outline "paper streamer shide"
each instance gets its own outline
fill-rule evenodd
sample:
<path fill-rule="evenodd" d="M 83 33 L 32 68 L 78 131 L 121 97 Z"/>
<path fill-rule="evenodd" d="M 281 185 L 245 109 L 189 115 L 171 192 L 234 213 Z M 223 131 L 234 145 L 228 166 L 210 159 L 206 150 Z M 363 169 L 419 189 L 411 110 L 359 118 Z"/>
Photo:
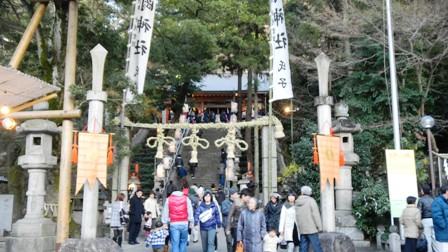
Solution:
<path fill-rule="evenodd" d="M 273 79 L 272 83 L 273 95 L 271 101 L 293 98 L 290 69 L 288 46 L 288 42 L 283 5 L 281 0 L 272 0 L 270 8 L 271 30 L 271 43 L 273 60 L 272 69 Z"/>
<path fill-rule="evenodd" d="M 132 3 L 135 4 L 134 14 L 131 17 L 131 30 L 129 31 L 130 41 L 128 50 L 127 69 L 126 74 L 130 80 L 137 84 L 137 93 L 142 94 L 143 92 L 147 66 L 154 24 L 156 4 L 157 0 L 137 0 Z M 133 94 L 127 97 L 133 97 Z"/>

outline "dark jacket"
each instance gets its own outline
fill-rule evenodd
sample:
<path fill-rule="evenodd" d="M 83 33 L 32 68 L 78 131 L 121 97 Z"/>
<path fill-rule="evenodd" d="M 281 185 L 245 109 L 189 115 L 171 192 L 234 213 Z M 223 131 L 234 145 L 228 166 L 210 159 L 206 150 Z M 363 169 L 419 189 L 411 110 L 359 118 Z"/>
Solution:
<path fill-rule="evenodd" d="M 238 227 L 238 223 L 239 217 L 241 213 L 246 207 L 246 206 L 240 197 L 236 197 L 232 206 L 230 210 L 228 215 L 226 231 L 230 231 L 232 227 L 233 228 L 237 228 Z"/>
<path fill-rule="evenodd" d="M 278 232 L 280 216 L 282 207 L 284 205 L 280 202 L 275 203 L 277 204 L 273 204 L 272 201 L 269 201 L 266 206 L 264 210 L 265 215 L 266 219 L 266 229 L 269 230 L 274 227 Z"/>
<path fill-rule="evenodd" d="M 181 157 L 176 157 L 175 160 L 175 165 L 176 167 L 183 166 L 184 165 L 183 160 Z"/>
<path fill-rule="evenodd" d="M 184 177 L 187 176 L 187 172 L 185 168 L 182 166 L 181 166 L 178 171 L 178 175 L 181 179 L 182 178 Z"/>
<path fill-rule="evenodd" d="M 199 222 L 200 224 L 200 229 L 203 230 L 208 230 L 212 229 L 221 228 L 222 224 L 220 215 L 218 207 L 217 207 L 213 201 L 208 205 L 203 200 L 199 206 L 198 206 L 194 216 L 194 223 L 195 227 Z M 208 210 L 212 208 L 212 218 L 205 222 L 200 222 L 199 217 L 200 214 Z"/>
<path fill-rule="evenodd" d="M 130 208 L 129 217 L 131 222 L 142 222 L 142 216 L 145 212 L 143 203 L 141 199 L 136 196 L 133 196 L 130 200 Z"/>
<path fill-rule="evenodd" d="M 432 213 L 431 209 L 432 203 L 434 200 L 434 198 L 430 195 L 424 195 L 418 200 L 418 204 L 417 206 L 419 209 L 421 213 L 422 219 L 428 218 L 432 218 Z"/>
<path fill-rule="evenodd" d="M 222 226 L 225 228 L 227 228 L 227 221 L 230 210 L 233 204 L 233 200 L 232 200 L 228 198 L 222 202 L 221 209 L 223 221 L 222 222 Z"/>
<path fill-rule="evenodd" d="M 432 206 L 432 216 L 436 241 L 443 242 L 448 242 L 448 202 L 446 198 L 442 195 L 440 195 L 433 201 Z"/>

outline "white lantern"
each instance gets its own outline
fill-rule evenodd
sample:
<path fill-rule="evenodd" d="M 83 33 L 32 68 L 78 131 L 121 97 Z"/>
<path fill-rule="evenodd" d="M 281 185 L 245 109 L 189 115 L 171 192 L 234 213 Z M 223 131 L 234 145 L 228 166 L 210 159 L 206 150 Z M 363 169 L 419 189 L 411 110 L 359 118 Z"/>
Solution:
<path fill-rule="evenodd" d="M 188 104 L 184 104 L 183 109 L 182 107 L 183 113 L 188 113 L 189 111 L 189 105 Z"/>
<path fill-rule="evenodd" d="M 174 153 L 176 150 L 176 146 L 175 141 L 171 141 L 169 145 L 169 152 Z"/>
<path fill-rule="evenodd" d="M 175 139 L 180 139 L 181 137 L 181 129 L 176 129 L 174 136 Z"/>
<path fill-rule="evenodd" d="M 165 156 L 163 159 L 163 165 L 164 169 L 170 169 L 170 166 L 172 158 L 168 156 Z"/>
<path fill-rule="evenodd" d="M 233 113 L 237 113 L 238 111 L 238 103 L 235 102 L 231 102 L 231 112 Z"/>
<path fill-rule="evenodd" d="M 158 178 L 164 178 L 165 176 L 165 171 L 164 166 L 163 164 L 159 164 L 158 166 L 157 164 L 157 170 L 156 174 Z"/>
<path fill-rule="evenodd" d="M 236 123 L 237 121 L 237 116 L 234 114 L 232 114 L 230 118 L 230 120 L 232 123 Z"/>

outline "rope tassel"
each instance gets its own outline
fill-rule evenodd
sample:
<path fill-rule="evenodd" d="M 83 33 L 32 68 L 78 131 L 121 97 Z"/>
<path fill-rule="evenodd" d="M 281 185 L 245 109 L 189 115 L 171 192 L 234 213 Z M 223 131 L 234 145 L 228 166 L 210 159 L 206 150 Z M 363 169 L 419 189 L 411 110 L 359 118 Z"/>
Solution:
<path fill-rule="evenodd" d="M 114 147 L 112 143 L 112 134 L 109 134 L 109 145 L 107 159 L 107 165 L 109 166 L 113 164 L 114 152 L 113 153 Z"/>
<path fill-rule="evenodd" d="M 315 165 L 319 164 L 318 150 L 317 145 L 316 138 L 316 134 L 313 134 L 314 146 L 312 149 L 314 150 L 313 157 L 313 162 Z"/>
<path fill-rule="evenodd" d="M 77 146 L 78 132 L 76 131 L 74 131 L 74 139 L 73 143 L 74 142 L 72 146 L 73 146 L 72 149 L 72 155 L 71 160 L 73 164 L 76 164 L 78 161 L 78 144 Z"/>

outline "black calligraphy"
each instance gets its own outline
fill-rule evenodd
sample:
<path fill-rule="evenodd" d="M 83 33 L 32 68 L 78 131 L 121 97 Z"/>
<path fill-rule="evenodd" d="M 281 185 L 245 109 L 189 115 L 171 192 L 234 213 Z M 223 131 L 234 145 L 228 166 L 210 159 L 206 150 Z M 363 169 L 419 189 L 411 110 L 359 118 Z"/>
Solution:
<path fill-rule="evenodd" d="M 278 27 L 280 22 L 281 25 L 282 23 L 283 25 L 284 20 L 284 16 L 283 9 L 281 8 L 277 9 L 276 7 L 275 10 L 273 14 L 273 19 L 275 23 L 276 21 Z"/>
<path fill-rule="evenodd" d="M 284 61 L 280 61 L 279 64 L 278 72 L 280 72 L 282 70 L 286 70 L 286 63 Z"/>
<path fill-rule="evenodd" d="M 148 49 L 146 45 L 146 41 L 144 40 L 137 40 L 134 46 L 135 50 L 134 54 L 139 54 L 143 55 L 147 53 L 147 49 Z"/>
<path fill-rule="evenodd" d="M 287 84 L 286 79 L 287 78 L 279 78 L 278 86 L 279 85 L 283 86 L 281 87 L 284 88 L 285 88 Z"/>
<path fill-rule="evenodd" d="M 274 42 L 276 46 L 275 49 L 279 49 L 286 48 L 286 47 L 288 44 L 286 35 L 283 31 L 281 34 L 277 34 L 275 38 L 274 36 Z"/>
<path fill-rule="evenodd" d="M 146 9 L 148 9 L 152 11 L 154 8 L 154 0 L 143 0 L 141 1 L 140 10 L 143 11 Z"/>
<path fill-rule="evenodd" d="M 138 17 L 136 20 L 136 29 L 138 29 L 138 32 L 141 32 L 141 29 L 144 29 L 144 32 L 146 32 L 150 30 L 151 28 L 151 26 L 149 22 L 149 19 L 143 19 L 143 18 L 141 15 L 139 19 Z"/>

